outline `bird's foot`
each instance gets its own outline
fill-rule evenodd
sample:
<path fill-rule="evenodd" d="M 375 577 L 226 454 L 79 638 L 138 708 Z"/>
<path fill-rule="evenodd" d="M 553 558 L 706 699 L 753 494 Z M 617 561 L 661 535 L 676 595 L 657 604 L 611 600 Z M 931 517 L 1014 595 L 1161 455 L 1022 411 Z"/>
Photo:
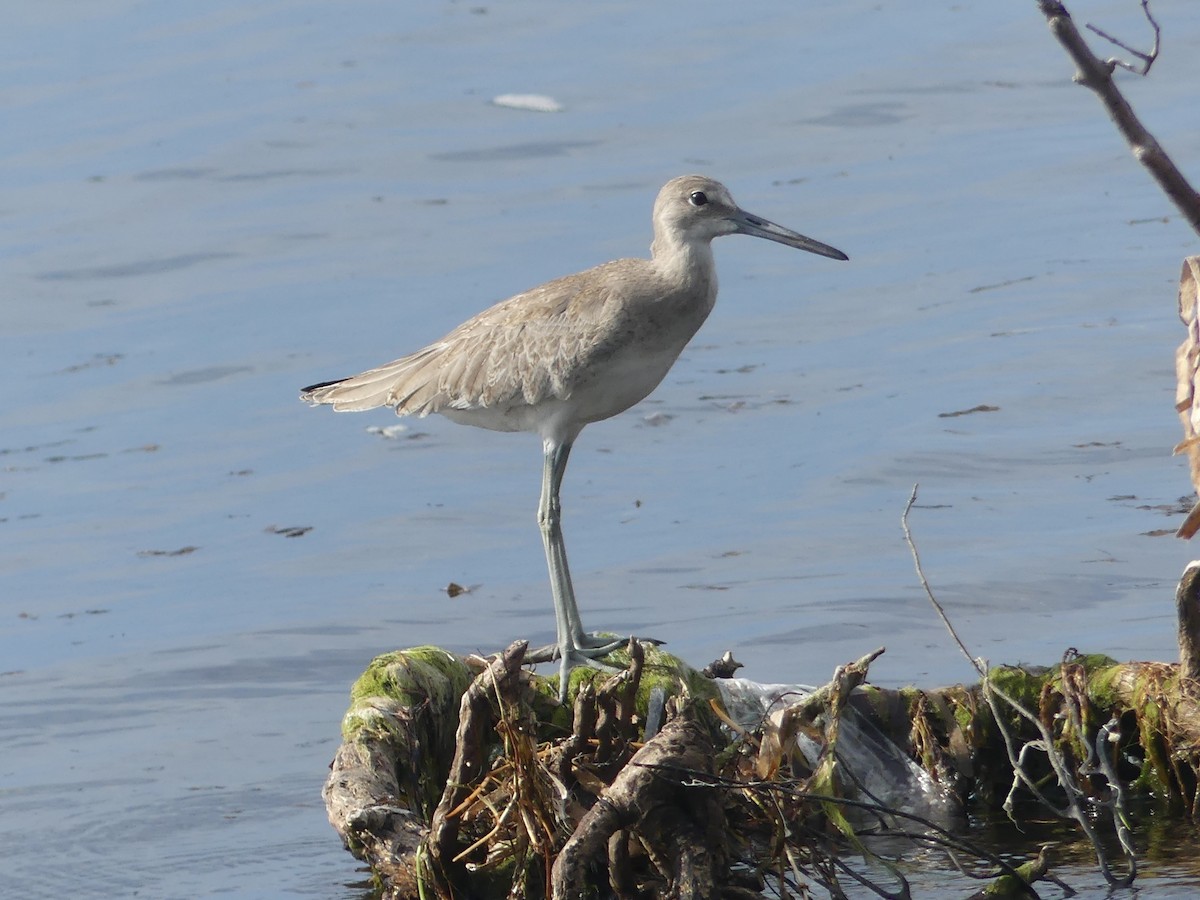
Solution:
<path fill-rule="evenodd" d="M 581 646 L 573 643 L 549 645 L 527 652 L 524 659 L 528 662 L 535 663 L 550 662 L 556 660 L 571 660 L 571 668 L 584 666 L 606 671 L 618 671 L 615 667 L 599 661 L 599 658 L 625 646 L 627 642 L 623 640 L 614 641 L 609 639 L 601 643 L 585 643 Z"/>
<path fill-rule="evenodd" d="M 566 703 L 571 670 L 580 667 L 592 668 L 605 672 L 615 673 L 623 670 L 599 660 L 605 656 L 628 645 L 628 639 L 616 639 L 610 634 L 580 633 L 559 644 L 552 644 L 526 653 L 525 660 L 532 663 L 560 660 L 559 700 Z M 658 645 L 663 642 L 652 639 L 632 638 L 636 641 Z"/>
<path fill-rule="evenodd" d="M 573 666 L 586 666 L 603 670 L 616 671 L 614 667 L 597 661 L 599 658 L 626 647 L 629 639 L 616 637 L 610 633 L 589 633 L 581 632 L 564 642 L 545 646 L 526 652 L 525 660 L 532 663 L 548 662 L 564 658 L 572 658 L 576 661 Z M 635 636 L 631 639 L 655 646 L 661 645 L 663 641 Z"/>

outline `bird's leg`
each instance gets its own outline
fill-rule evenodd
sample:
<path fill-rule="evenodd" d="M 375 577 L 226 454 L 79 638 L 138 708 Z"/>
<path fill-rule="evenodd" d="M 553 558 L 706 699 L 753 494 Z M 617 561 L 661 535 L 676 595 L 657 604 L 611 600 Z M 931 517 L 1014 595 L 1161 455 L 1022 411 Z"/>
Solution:
<path fill-rule="evenodd" d="M 544 443 L 544 465 L 541 498 L 538 511 L 538 522 L 543 538 L 556 614 L 557 636 L 560 648 L 586 648 L 592 641 L 584 634 L 570 576 L 561 526 L 561 505 L 559 495 L 571 444 L 547 440 Z"/>
<path fill-rule="evenodd" d="M 538 522 L 543 538 L 556 617 L 557 655 L 561 662 L 560 697 L 565 700 L 569 671 L 579 665 L 602 666 L 594 661 L 595 657 L 602 656 L 623 645 L 623 641 L 614 641 L 586 634 L 583 630 L 570 576 L 561 526 L 561 508 L 559 493 L 572 443 L 543 439 L 544 463 L 542 489 L 538 512 Z"/>

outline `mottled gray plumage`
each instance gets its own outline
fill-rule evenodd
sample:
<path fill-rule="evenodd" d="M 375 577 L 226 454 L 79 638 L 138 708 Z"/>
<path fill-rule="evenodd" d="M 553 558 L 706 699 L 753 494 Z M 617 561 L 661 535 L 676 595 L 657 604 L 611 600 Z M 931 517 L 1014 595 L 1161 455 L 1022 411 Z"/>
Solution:
<path fill-rule="evenodd" d="M 847 259 L 840 251 L 742 211 L 722 184 L 703 176 L 691 175 L 670 180 L 660 191 L 653 210 L 654 234 L 651 259 L 621 259 L 549 282 L 501 302 L 468 320 L 437 342 L 400 359 L 352 377 L 304 388 L 301 397 L 312 405 L 328 404 L 338 411 L 357 411 L 390 405 L 399 416 L 438 413 L 454 421 L 500 431 L 530 431 L 542 436 L 545 462 L 542 498 L 539 510 L 556 609 L 559 639 L 553 655 L 562 657 L 562 693 L 565 698 L 568 669 L 605 650 L 608 644 L 583 633 L 573 595 L 559 523 L 558 490 L 572 443 L 586 424 L 614 416 L 640 401 L 657 386 L 713 308 L 718 287 L 710 240 L 721 235 L 740 233 L 761 237 L 836 259 Z"/>
<path fill-rule="evenodd" d="M 550 282 L 490 307 L 423 350 L 356 376 L 305 391 L 310 402 L 332 404 L 336 411 L 355 411 L 390 405 L 399 415 L 441 413 L 465 422 L 503 431 L 543 431 L 543 423 L 563 424 L 552 410 L 581 425 L 612 416 L 637 402 L 654 388 L 711 309 L 716 290 L 715 279 L 680 285 L 659 274 L 651 260 L 624 259 Z M 619 370 L 632 368 L 645 374 L 630 383 Z"/>

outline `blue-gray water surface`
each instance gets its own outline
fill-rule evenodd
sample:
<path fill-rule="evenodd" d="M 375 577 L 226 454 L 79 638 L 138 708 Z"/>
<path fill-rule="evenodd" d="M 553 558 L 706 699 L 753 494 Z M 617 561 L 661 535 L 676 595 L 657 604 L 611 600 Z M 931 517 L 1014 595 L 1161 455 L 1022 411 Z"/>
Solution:
<path fill-rule="evenodd" d="M 653 195 L 666 178 L 697 170 L 725 180 L 743 207 L 846 250 L 845 264 L 738 237 L 715 245 L 723 287 L 717 309 L 662 386 L 638 408 L 583 432 L 564 485 L 565 528 L 586 625 L 655 636 L 698 665 L 731 648 L 755 680 L 820 682 L 839 664 L 886 645 L 871 672 L 876 683 L 937 685 L 971 678 L 918 584 L 898 521 L 914 483 L 921 487 L 910 521 L 933 588 L 973 652 L 998 662 L 1054 663 L 1069 646 L 1132 660 L 1174 658 L 1173 586 L 1192 549 L 1170 536 L 1190 488 L 1173 407 L 1177 271 L 1197 239 L 1135 161 L 1029 3 L 619 3 L 151 2 L 58 2 L 12 6 L 0 38 L 0 249 L 4 402 L 0 423 L 0 895 L 16 897 L 361 897 L 363 874 L 326 824 L 319 793 L 350 683 L 377 652 L 430 642 L 468 653 L 554 637 L 535 510 L 540 473 L 538 440 L 377 413 L 339 416 L 299 404 L 299 386 L 356 372 L 420 347 L 498 298 L 607 259 L 647 253 Z M 1200 8 L 1187 0 L 1159 0 L 1164 52 L 1149 78 L 1120 77 L 1139 113 L 1181 165 L 1197 172 Z M 1080 0 L 1076 13 L 1141 46 L 1151 39 L 1134 0 Z M 1147 897 L 1193 896 L 1199 868 L 1187 853 L 1150 862 L 1140 883 Z M 506 92 L 550 95 L 563 111 L 542 113 L 492 103 Z M 1070 877 L 1088 896 L 1102 896 L 1099 877 L 1083 865 Z M 930 875 L 928 896 L 963 895 Z"/>

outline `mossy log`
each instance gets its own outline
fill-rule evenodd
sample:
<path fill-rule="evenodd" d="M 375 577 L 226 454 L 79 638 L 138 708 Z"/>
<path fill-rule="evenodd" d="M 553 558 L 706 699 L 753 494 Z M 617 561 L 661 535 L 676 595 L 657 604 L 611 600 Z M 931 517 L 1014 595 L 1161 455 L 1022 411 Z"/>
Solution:
<path fill-rule="evenodd" d="M 1121 779 L 1195 818 L 1198 811 L 1197 774 L 1200 769 L 1200 684 L 1180 676 L 1178 664 L 1150 662 L 1119 663 L 1103 655 L 1070 655 L 1055 667 L 994 667 L 988 679 L 1037 715 L 1055 737 L 1058 748 L 1081 765 L 1104 723 L 1114 721 L 1108 752 Z M 913 689 L 890 691 L 867 685 L 854 699 L 898 745 L 906 747 L 926 770 L 959 794 L 985 800 L 1001 799 L 1013 777 L 992 712 L 983 699 L 981 685 L 957 686 L 928 691 Z M 1039 738 L 1026 721 L 1014 712 L 1005 722 L 1022 743 Z"/>
<path fill-rule="evenodd" d="M 533 676 L 524 665 L 525 644 L 519 641 L 491 660 L 461 659 L 432 646 L 394 652 L 375 659 L 354 686 L 339 748 L 324 793 L 331 822 L 353 854 L 369 863 L 390 898 L 542 896 L 573 899 L 599 889 L 617 896 L 753 897 L 777 876 L 826 887 L 837 882 L 839 847 L 863 850 L 854 816 L 911 815 L 862 802 L 863 772 L 850 771 L 850 744 L 871 735 L 869 753 L 884 743 L 952 803 L 998 803 L 1013 791 L 1013 770 L 982 685 L 888 691 L 865 683 L 869 664 L 881 650 L 839 670 L 825 688 L 787 700 L 786 695 L 753 721 L 730 717 L 718 685 L 658 648 L 634 644 L 607 661 L 627 670 L 615 676 L 582 669 L 572 675 L 572 708 L 558 705 L 556 679 Z M 1085 793 L 1104 799 L 1111 787 L 1092 762 L 1097 745 L 1124 784 L 1193 819 L 1200 815 L 1200 686 L 1175 664 L 1117 661 L 1069 652 L 1057 666 L 994 667 L 986 680 L 1038 718 Z M 1018 713 L 1004 713 L 1004 724 L 1018 742 L 1037 741 L 1043 735 Z M 1044 873 L 1044 866 L 1020 870 L 1000 867 L 1009 886 Z M 1051 772 L 1032 758 L 1027 765 L 1034 780 Z M 652 734 L 644 726 L 655 718 L 666 722 Z"/>
<path fill-rule="evenodd" d="M 572 672 L 573 710 L 558 706 L 556 678 L 541 679 L 522 669 L 525 644 L 519 641 L 489 663 L 477 658 L 461 659 L 437 647 L 418 647 L 377 656 L 351 689 L 351 705 L 343 720 L 343 743 L 334 758 L 323 792 L 330 820 L 352 854 L 368 862 L 389 897 L 417 897 L 422 884 L 435 891 L 469 883 L 471 896 L 506 895 L 514 877 L 514 861 L 525 867 L 535 855 L 544 862 L 545 883 L 560 841 L 561 823 L 543 813 L 540 822 L 530 821 L 530 812 L 560 805 L 569 785 L 578 797 L 603 790 L 634 754 L 633 735 L 640 735 L 655 693 L 661 706 L 668 695 L 684 693 L 702 705 L 719 696 L 711 681 L 658 649 L 636 644 L 605 659 L 624 673 L 614 678 L 586 668 Z M 500 854 L 511 858 L 489 860 L 487 842 L 460 841 L 460 822 L 479 813 L 471 804 L 496 786 L 490 782 L 499 759 L 505 777 L 518 787 L 505 811 L 521 822 L 519 840 Z M 719 720 L 701 705 L 702 728 L 716 737 Z M 569 814 L 579 819 L 587 809 L 574 805 Z M 533 758 L 539 744 L 550 750 Z M 513 823 L 496 822 L 498 832 Z"/>
<path fill-rule="evenodd" d="M 371 865 L 388 898 L 543 896 L 566 899 L 604 891 L 616 896 L 757 896 L 769 880 L 837 889 L 843 849 L 869 853 L 868 841 L 903 821 L 938 830 L 940 845 L 977 853 L 942 825 L 916 814 L 927 809 L 959 810 L 968 803 L 998 804 L 1039 783 L 1069 780 L 1105 811 L 1116 788 L 1138 790 L 1176 814 L 1200 819 L 1200 682 L 1195 679 L 1200 611 L 1200 563 L 1187 568 L 1177 590 L 1181 664 L 1126 662 L 1068 651 L 1055 667 L 993 667 L 981 684 L 887 691 L 865 681 L 882 648 L 838 669 L 824 688 L 808 690 L 708 678 L 659 648 L 635 642 L 605 659 L 617 675 L 582 668 L 571 673 L 570 708 L 558 703 L 558 678 L 539 678 L 524 665 L 524 641 L 489 659 L 461 658 L 432 646 L 379 655 L 354 685 L 324 795 L 329 817 L 349 850 Z M 993 889 L 1019 894 L 1047 871 L 1036 851 L 1024 870 L 979 852 L 1002 872 Z M 1014 779 L 1012 744 L 1024 746 L 1022 779 Z M 919 808 L 917 792 L 943 802 Z M 906 798 L 889 809 L 884 796 Z"/>
<path fill-rule="evenodd" d="M 377 656 L 351 688 L 351 704 L 342 722 L 343 743 L 337 751 L 323 792 L 328 814 L 347 848 L 357 857 L 369 862 L 375 875 L 395 897 L 417 897 L 419 884 L 418 858 L 435 807 L 443 792 L 455 743 L 454 706 L 474 677 L 462 659 L 436 647 L 419 647 Z"/>

